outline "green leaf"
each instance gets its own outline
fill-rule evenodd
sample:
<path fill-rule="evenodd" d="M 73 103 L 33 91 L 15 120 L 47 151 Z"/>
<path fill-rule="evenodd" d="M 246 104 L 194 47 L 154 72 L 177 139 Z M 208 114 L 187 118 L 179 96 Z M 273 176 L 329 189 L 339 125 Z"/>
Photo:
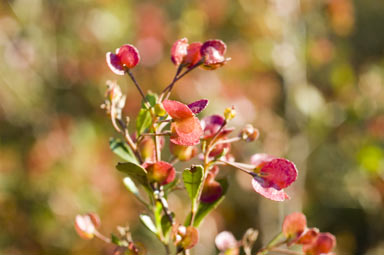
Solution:
<path fill-rule="evenodd" d="M 150 91 L 148 91 L 148 93 L 145 97 L 146 99 L 149 103 L 151 107 L 154 107 L 156 104 L 158 100 L 158 95 Z M 142 108 L 146 108 L 143 100 L 142 103 Z"/>
<path fill-rule="evenodd" d="M 140 110 L 136 120 L 136 127 L 137 135 L 140 136 L 140 134 L 144 132 L 146 129 L 150 127 L 152 122 L 152 118 L 150 113 L 148 109 L 141 108 Z"/>
<path fill-rule="evenodd" d="M 141 196 L 140 195 L 139 191 L 137 187 L 130 177 L 126 177 L 123 179 L 123 183 L 126 188 L 132 193 L 137 196 Z"/>
<path fill-rule="evenodd" d="M 110 148 L 113 152 L 121 158 L 129 162 L 135 163 L 138 164 L 138 162 L 135 156 L 135 155 L 129 146 L 128 146 L 123 142 L 120 139 L 110 138 L 109 142 Z"/>
<path fill-rule="evenodd" d="M 228 182 L 226 179 L 218 180 L 218 181 L 221 185 L 223 190 L 223 192 L 220 198 L 214 202 L 210 203 L 204 203 L 202 201 L 199 205 L 195 218 L 194 224 L 193 225 L 194 227 L 198 227 L 206 215 L 214 209 L 224 200 L 226 192 L 227 192 L 228 188 Z M 185 225 L 189 225 L 191 220 L 191 214 L 189 214 L 186 220 Z"/>
<path fill-rule="evenodd" d="M 166 215 L 163 215 L 161 219 L 161 225 L 162 231 L 164 236 L 167 236 L 170 230 L 172 225 L 169 219 Z M 172 212 L 172 216 L 174 217 L 174 215 Z"/>
<path fill-rule="evenodd" d="M 112 243 L 117 245 L 120 246 L 121 245 L 121 241 L 117 236 L 112 233 L 111 236 L 111 241 Z"/>
<path fill-rule="evenodd" d="M 158 233 L 158 232 L 153 222 L 152 223 L 152 219 L 147 215 L 142 214 L 138 217 L 140 217 L 140 220 L 147 228 L 149 230 L 157 235 Z"/>
<path fill-rule="evenodd" d="M 129 162 L 124 162 L 126 163 L 118 163 L 116 167 L 118 170 L 128 175 L 133 180 L 138 182 L 146 187 L 148 187 L 147 173 L 145 169 L 142 167 L 140 165 Z"/>
<path fill-rule="evenodd" d="M 203 183 L 204 177 L 204 171 L 202 166 L 200 165 L 196 165 L 191 167 L 191 169 L 185 169 L 182 175 L 185 187 L 192 202 L 193 203 L 195 203 L 196 199 L 197 199 L 198 191 Z"/>

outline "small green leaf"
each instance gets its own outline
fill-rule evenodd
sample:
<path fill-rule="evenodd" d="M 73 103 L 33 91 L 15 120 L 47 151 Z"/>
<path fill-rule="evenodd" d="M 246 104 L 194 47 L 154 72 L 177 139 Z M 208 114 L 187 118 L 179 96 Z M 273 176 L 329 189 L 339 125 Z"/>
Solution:
<path fill-rule="evenodd" d="M 140 134 L 144 132 L 147 128 L 149 128 L 152 122 L 151 114 L 150 113 L 148 109 L 141 108 L 140 110 L 136 120 L 136 127 L 137 135 L 140 136 Z"/>
<path fill-rule="evenodd" d="M 158 232 L 153 222 L 152 223 L 152 219 L 147 215 L 142 214 L 138 217 L 140 217 L 140 220 L 148 229 L 149 230 L 157 235 L 158 233 Z"/>
<path fill-rule="evenodd" d="M 223 180 L 218 180 L 218 181 L 221 185 L 223 189 L 223 192 L 220 198 L 214 202 L 210 203 L 205 203 L 201 202 L 199 205 L 195 218 L 194 224 L 193 225 L 194 227 L 198 227 L 205 216 L 219 205 L 223 200 L 228 189 L 228 181 L 225 179 L 221 179 Z M 189 225 L 191 220 L 191 214 L 189 214 L 186 220 L 186 225 Z"/>
<path fill-rule="evenodd" d="M 170 230 L 172 225 L 169 219 L 166 215 L 163 215 L 161 219 L 161 225 L 162 231 L 164 236 L 167 236 Z M 174 215 L 172 212 L 172 216 L 174 217 Z"/>
<path fill-rule="evenodd" d="M 117 236 L 112 233 L 111 236 L 111 241 L 112 243 L 117 245 L 120 246 L 121 245 L 121 241 Z"/>
<path fill-rule="evenodd" d="M 118 170 L 126 174 L 132 179 L 138 182 L 146 187 L 148 186 L 147 174 L 146 170 L 142 167 L 140 165 L 129 162 L 124 162 L 126 163 L 118 163 L 116 167 Z"/>
<path fill-rule="evenodd" d="M 150 91 L 149 91 L 145 98 L 146 98 L 147 102 L 149 102 L 150 106 L 153 107 L 155 106 L 158 100 L 158 95 Z M 142 108 L 146 108 L 143 100 L 142 103 Z"/>
<path fill-rule="evenodd" d="M 123 183 L 126 188 L 132 193 L 138 196 L 140 195 L 139 192 L 138 188 L 137 187 L 130 177 L 126 177 L 123 179 Z"/>
<path fill-rule="evenodd" d="M 137 164 L 138 162 L 135 156 L 135 155 L 129 146 L 128 146 L 123 142 L 120 139 L 110 138 L 109 142 L 110 148 L 113 152 L 121 158 L 129 162 L 135 163 Z"/>
<path fill-rule="evenodd" d="M 198 191 L 203 183 L 204 177 L 204 171 L 202 166 L 200 165 L 196 165 L 191 167 L 191 169 L 185 169 L 182 175 L 183 177 L 184 184 L 185 186 L 192 203 L 195 203 L 196 198 L 197 200 Z"/>

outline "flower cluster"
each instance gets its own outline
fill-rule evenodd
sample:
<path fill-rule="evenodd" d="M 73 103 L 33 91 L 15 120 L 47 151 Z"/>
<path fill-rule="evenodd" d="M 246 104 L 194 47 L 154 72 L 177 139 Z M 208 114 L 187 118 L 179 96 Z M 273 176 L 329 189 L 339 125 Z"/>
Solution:
<path fill-rule="evenodd" d="M 135 130 L 130 130 L 130 118 L 123 114 L 126 98 L 117 82 L 108 82 L 105 102 L 102 106 L 110 118 L 113 126 L 123 140 L 113 138 L 110 142 L 110 149 L 123 160 L 115 167 L 125 175 L 124 184 L 132 193 L 149 211 L 140 215 L 141 221 L 159 240 L 164 246 L 166 253 L 170 254 L 172 244 L 177 253 L 186 253 L 198 243 L 198 227 L 206 215 L 224 199 L 229 184 L 227 178 L 219 177 L 220 166 L 230 166 L 251 176 L 252 186 L 257 193 L 270 200 L 283 201 L 290 198 L 284 190 L 296 180 L 298 172 L 294 164 L 286 159 L 260 153 L 253 155 L 249 164 L 238 162 L 231 152 L 232 144 L 236 142 L 253 142 L 259 138 L 259 130 L 250 124 L 245 125 L 235 136 L 235 128 L 228 126 L 230 122 L 237 115 L 234 106 L 224 109 L 222 113 L 203 117 L 199 116 L 208 105 L 208 99 L 201 99 L 188 104 L 169 99 L 173 88 L 180 79 L 198 67 L 208 70 L 213 70 L 225 65 L 231 59 L 225 57 L 227 45 L 220 40 L 208 40 L 203 43 L 197 42 L 189 44 L 185 37 L 176 41 L 171 48 L 171 60 L 175 65 L 177 70 L 172 81 L 159 95 L 152 93 L 145 94 L 131 70 L 140 63 L 139 51 L 131 44 L 122 45 L 115 53 L 110 52 L 106 53 L 106 62 L 114 74 L 128 76 L 142 97 L 141 107 L 135 123 Z M 128 228 L 118 227 L 119 236 L 113 234 L 111 239 L 105 237 L 97 231 L 100 221 L 95 214 L 77 215 L 75 227 L 80 236 L 89 239 L 96 236 L 107 242 L 113 243 L 117 246 L 115 254 L 145 254 L 145 250 L 134 241 Z M 307 230 L 301 222 L 293 220 L 294 224 L 285 223 L 284 231 L 290 244 L 301 243 L 306 254 L 318 255 L 318 251 L 325 251 L 326 234 L 318 233 L 310 241 L 308 236 L 315 230 Z M 216 240 L 217 248 L 224 254 L 239 254 L 240 246 L 249 255 L 257 236 L 257 231 L 250 229 L 239 242 L 230 233 L 222 233 Z M 167 196 L 176 189 L 180 189 L 180 180 L 190 199 L 189 213 L 182 223 L 177 221 L 175 215 L 168 206 Z M 176 174 L 178 161 L 188 161 L 196 157 L 200 162 L 183 171 L 180 176 Z M 162 156 L 165 144 L 169 144 L 169 150 L 172 156 L 168 163 Z M 229 173 L 220 174 L 224 176 Z"/>

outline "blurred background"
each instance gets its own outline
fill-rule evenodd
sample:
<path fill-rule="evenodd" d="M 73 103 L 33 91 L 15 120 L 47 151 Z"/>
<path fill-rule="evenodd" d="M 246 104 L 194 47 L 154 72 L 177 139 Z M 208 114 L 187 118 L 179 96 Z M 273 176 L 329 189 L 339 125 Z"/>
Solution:
<path fill-rule="evenodd" d="M 258 248 L 280 231 L 283 217 L 292 211 L 302 211 L 307 215 L 308 225 L 337 235 L 337 254 L 384 255 L 384 2 L 380 0 L 215 0 L 166 0 L 150 1 L 128 0 L 4 0 L 0 4 L 0 255 L 46 254 L 111 254 L 112 247 L 98 240 L 84 241 L 74 232 L 73 221 L 76 214 L 92 211 L 101 215 L 103 234 L 116 233 L 115 225 L 130 225 L 136 239 L 146 244 L 149 254 L 161 254 L 160 246 L 138 222 L 138 214 L 144 210 L 125 189 L 121 181 L 122 175 L 113 168 L 119 159 L 108 148 L 108 137 L 117 136 L 101 107 L 107 79 L 117 80 L 127 95 L 125 113 L 134 119 L 139 108 L 138 93 L 126 78 L 114 75 L 105 64 L 105 53 L 128 43 L 136 45 L 143 59 L 133 71 L 145 90 L 160 92 L 171 80 L 175 72 L 169 53 L 172 42 L 186 36 L 190 42 L 218 38 L 224 40 L 228 47 L 227 56 L 233 58 L 228 64 L 215 71 L 195 70 L 176 86 L 172 98 L 188 103 L 201 98 L 209 98 L 210 104 L 203 114 L 222 113 L 225 107 L 234 105 L 239 113 L 231 124 L 238 129 L 250 122 L 261 130 L 261 138 L 255 143 L 234 145 L 232 151 L 238 161 L 248 162 L 252 153 L 263 152 L 285 157 L 295 162 L 299 170 L 299 179 L 287 191 L 293 199 L 282 204 L 267 200 L 252 191 L 249 177 L 230 168 L 221 171 L 229 176 L 231 185 L 226 200 L 203 223 L 200 241 L 193 254 L 217 254 L 213 244 L 214 236 L 222 230 L 232 231 L 239 240 L 249 226 L 260 230 Z M 185 192 L 177 192 L 170 198 L 170 207 L 182 216 L 187 202 Z"/>

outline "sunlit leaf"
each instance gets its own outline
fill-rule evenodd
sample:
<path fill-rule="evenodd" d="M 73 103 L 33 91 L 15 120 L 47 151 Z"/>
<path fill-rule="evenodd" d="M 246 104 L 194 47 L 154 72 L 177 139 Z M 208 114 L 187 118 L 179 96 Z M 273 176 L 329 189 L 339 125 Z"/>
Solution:
<path fill-rule="evenodd" d="M 147 173 L 145 169 L 140 166 L 140 165 L 129 162 L 125 162 L 127 163 L 118 163 L 116 167 L 118 170 L 126 174 L 132 179 L 135 181 L 136 181 L 145 186 L 148 186 L 147 175 Z"/>
<path fill-rule="evenodd" d="M 119 139 L 114 138 L 110 138 L 109 142 L 110 148 L 112 151 L 113 152 L 121 158 L 129 162 L 138 164 L 138 162 L 135 156 L 135 155 L 129 146 L 128 146 L 123 142 Z"/>
<path fill-rule="evenodd" d="M 202 166 L 200 165 L 195 165 L 197 166 L 192 166 L 191 169 L 185 169 L 182 175 L 183 177 L 183 181 L 189 196 L 193 204 L 196 201 L 199 189 L 203 183 L 204 175 L 204 171 Z"/>
<path fill-rule="evenodd" d="M 138 217 L 140 217 L 140 221 L 147 227 L 147 229 L 156 234 L 158 234 L 158 232 L 151 218 L 147 215 L 142 214 Z"/>

